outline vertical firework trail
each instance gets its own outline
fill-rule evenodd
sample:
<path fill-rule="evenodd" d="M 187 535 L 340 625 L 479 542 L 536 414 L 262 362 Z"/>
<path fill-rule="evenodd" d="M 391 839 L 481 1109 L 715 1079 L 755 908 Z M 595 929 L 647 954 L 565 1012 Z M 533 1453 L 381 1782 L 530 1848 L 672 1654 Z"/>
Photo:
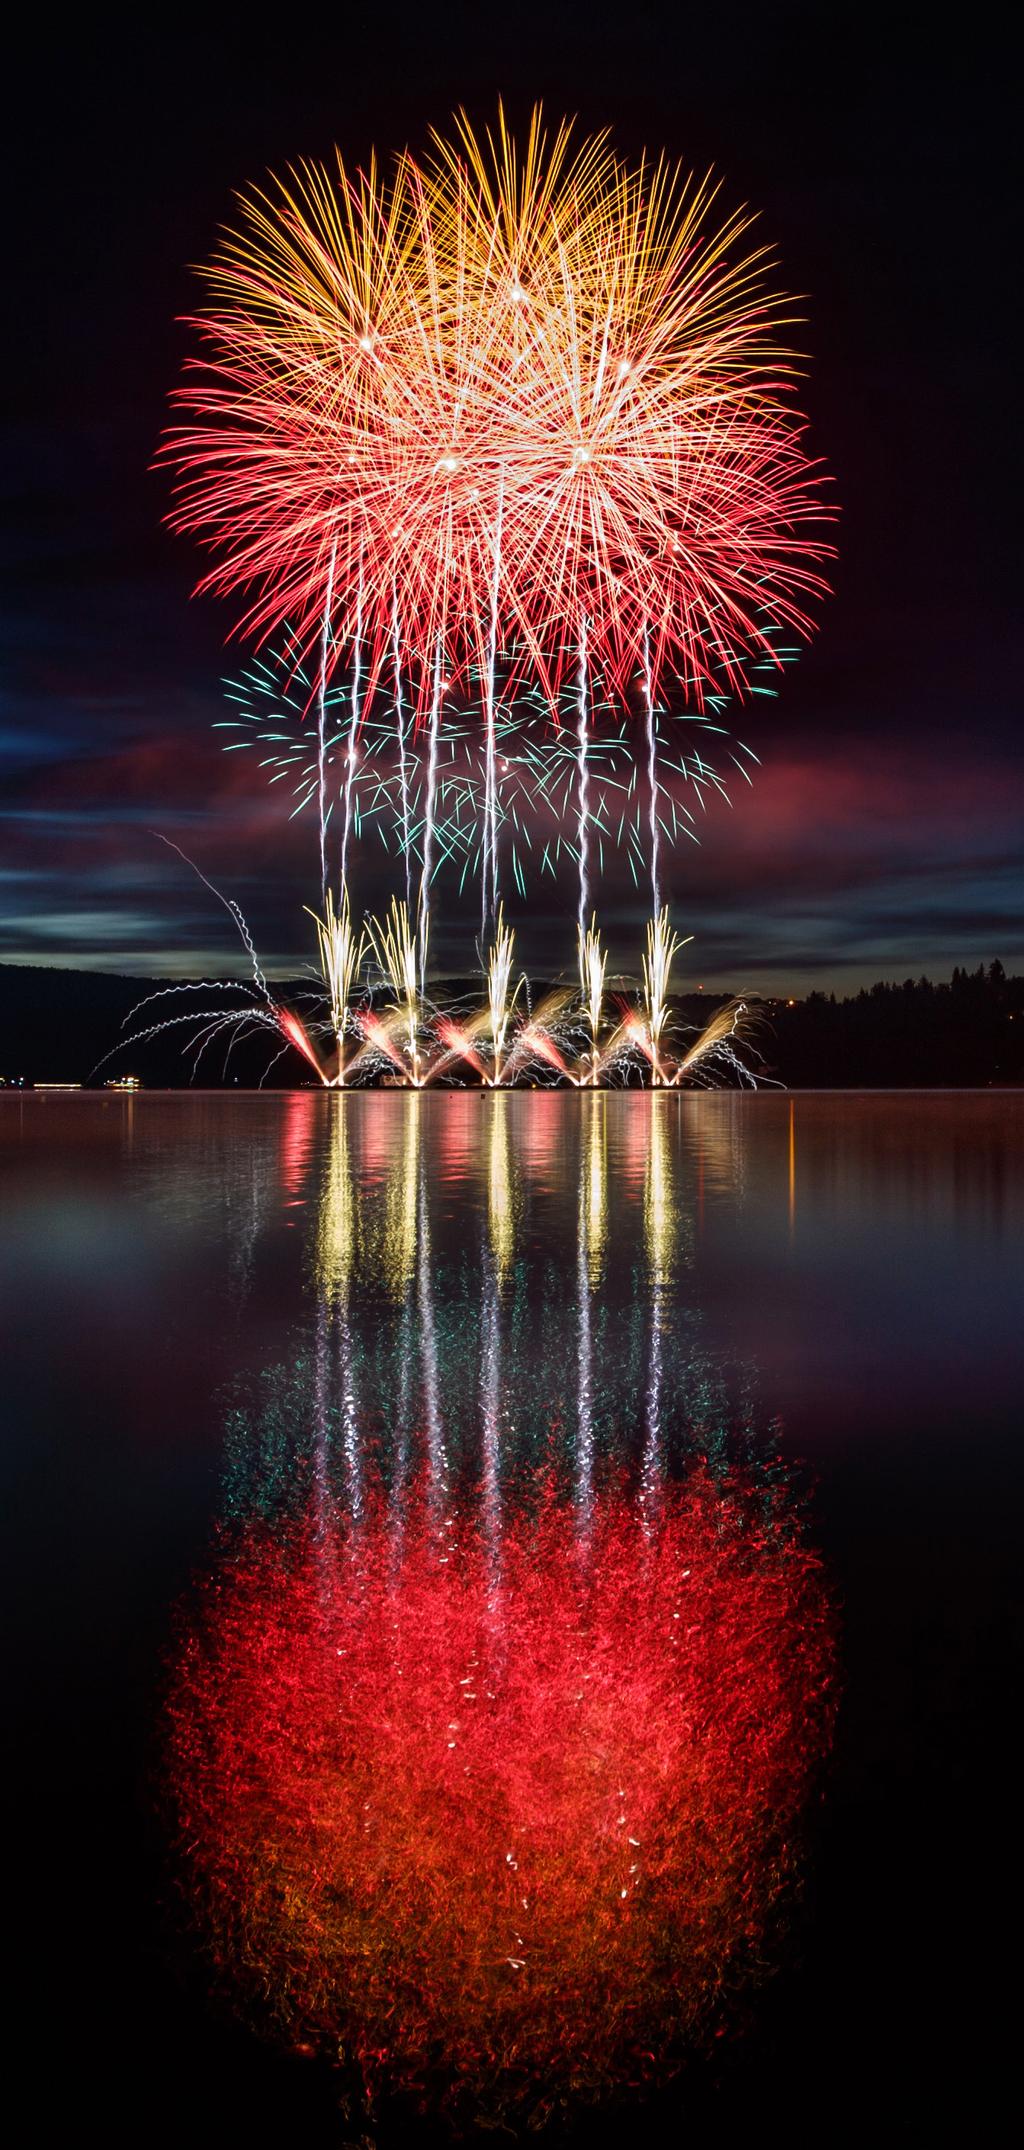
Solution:
<path fill-rule="evenodd" d="M 344 813 L 340 876 L 341 890 L 343 897 L 347 888 L 347 863 L 352 814 L 352 803 L 357 753 L 357 740 L 361 711 L 363 606 L 363 580 L 360 566 L 352 666 L 351 712 L 346 760 L 344 799 Z"/>
<path fill-rule="evenodd" d="M 589 899 L 589 817 L 587 752 L 588 740 L 587 619 L 585 613 L 581 619 L 578 655 L 577 687 L 578 691 L 578 752 L 577 757 L 578 779 L 578 851 L 579 869 L 578 936 L 581 947 L 586 933 L 586 916 Z"/>
<path fill-rule="evenodd" d="M 650 849 L 650 865 L 652 900 L 652 916 L 656 918 L 661 908 L 659 866 L 658 784 L 656 754 L 656 722 L 650 658 L 649 630 L 645 628 L 643 642 L 644 695 L 648 754 Z"/>
<path fill-rule="evenodd" d="M 433 866 L 433 849 L 437 756 L 442 690 L 442 641 L 439 633 L 436 641 L 431 704 L 428 734 L 428 748 L 422 862 L 419 911 L 420 999 L 425 996 L 430 914 L 430 883 Z"/>
<path fill-rule="evenodd" d="M 407 911 L 411 913 L 411 870 L 408 765 L 406 745 L 401 668 L 401 645 L 397 591 L 396 586 L 393 590 L 392 615 L 392 641 L 394 684 L 394 706 L 399 765 L 402 837 Z"/>
<path fill-rule="evenodd" d="M 499 482 L 494 548 L 485 690 L 486 743 L 484 832 L 483 838 L 481 947 L 486 939 L 489 923 L 496 917 L 498 901 L 496 731 L 495 691 L 499 619 L 499 603 L 504 493 L 504 473 L 502 469 Z"/>
<path fill-rule="evenodd" d="M 321 638 L 318 695 L 318 803 L 322 901 L 326 907 L 328 882 L 326 855 L 326 835 L 328 812 L 326 793 L 326 708 L 327 666 L 334 578 L 337 552 L 336 537 L 331 550 L 327 581 Z"/>

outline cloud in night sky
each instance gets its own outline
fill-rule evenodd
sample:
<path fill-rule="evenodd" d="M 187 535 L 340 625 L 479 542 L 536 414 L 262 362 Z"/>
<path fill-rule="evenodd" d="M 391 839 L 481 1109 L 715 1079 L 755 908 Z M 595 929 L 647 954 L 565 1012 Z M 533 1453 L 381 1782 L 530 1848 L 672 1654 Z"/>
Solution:
<path fill-rule="evenodd" d="M 666 882 L 680 926 L 696 937 L 684 960 L 688 975 L 701 983 L 777 990 L 949 969 L 999 955 L 1009 968 L 1024 956 L 1018 823 L 1012 764 L 995 752 L 962 768 L 891 745 L 807 743 L 774 752 L 762 737 L 763 763 L 750 787 L 737 777 L 730 807 L 713 795 L 698 820 L 699 846 L 684 841 L 666 863 Z M 95 727 L 88 752 L 47 734 L 36 760 L 23 751 L 11 764 L 0 798 L 4 867 L 0 955 L 8 961 L 79 962 L 96 967 L 173 975 L 243 967 L 230 919 L 156 832 L 181 846 L 218 887 L 241 902 L 271 969 L 291 973 L 312 955 L 302 906 L 316 895 L 315 839 L 312 818 L 290 823 L 284 798 L 263 786 L 254 756 L 221 754 L 211 724 L 221 705 L 198 697 L 174 731 L 158 721 L 146 732 L 128 697 Z M 575 871 L 567 864 L 557 882 L 533 874 L 529 909 L 509 895 L 523 958 L 542 971 L 570 957 Z M 635 966 L 647 909 L 620 856 L 610 854 L 601 888 L 601 913 L 616 964 Z M 437 888 L 438 961 L 454 968 L 472 961 L 476 903 L 442 878 Z M 354 857 L 369 906 L 385 901 L 395 874 L 372 836 Z"/>

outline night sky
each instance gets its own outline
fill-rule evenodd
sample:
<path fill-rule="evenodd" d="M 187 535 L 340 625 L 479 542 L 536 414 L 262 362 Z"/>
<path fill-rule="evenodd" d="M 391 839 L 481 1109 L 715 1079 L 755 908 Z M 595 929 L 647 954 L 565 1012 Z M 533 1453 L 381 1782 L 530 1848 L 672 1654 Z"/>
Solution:
<path fill-rule="evenodd" d="M 842 507 L 835 589 L 811 651 L 737 727 L 763 760 L 753 791 L 738 783 L 671 867 L 671 896 L 692 982 L 801 992 L 990 961 L 1024 968 L 1022 789 L 1017 735 L 1019 491 L 1013 468 L 1019 343 L 1012 332 L 1018 250 L 1010 241 L 1013 60 L 995 9 L 963 10 L 952 42 L 935 8 L 614 6 L 347 6 L 165 20 L 162 28 L 87 10 L 67 32 L 39 9 L 40 38 L 9 77 L 7 136 L 15 157 L 5 201 L 6 357 L 13 371 L 2 445 L 9 551 L 2 592 L 6 687 L 0 729 L 0 959 L 171 974 L 237 968 L 230 921 L 152 832 L 173 838 L 245 909 L 270 968 L 292 970 L 311 954 L 300 906 L 317 895 L 313 825 L 293 825 L 247 755 L 223 755 L 217 733 L 231 606 L 190 598 L 201 556 L 162 528 L 169 478 L 149 468 L 188 337 L 176 320 L 197 296 L 188 265 L 207 257 L 235 190 L 296 159 L 420 146 L 458 103 L 486 122 L 501 93 L 518 119 L 536 96 L 634 153 L 646 144 L 723 175 L 726 201 L 757 207 L 790 289 L 805 294 L 812 369 L 801 395 Z M 523 954 L 535 964 L 572 939 L 573 888 L 537 882 L 531 913 L 514 906 Z M 600 909 L 618 961 L 639 941 L 641 906 L 621 865 L 604 883 Z M 471 951 L 476 908 L 440 885 L 439 957 L 455 965 Z"/>

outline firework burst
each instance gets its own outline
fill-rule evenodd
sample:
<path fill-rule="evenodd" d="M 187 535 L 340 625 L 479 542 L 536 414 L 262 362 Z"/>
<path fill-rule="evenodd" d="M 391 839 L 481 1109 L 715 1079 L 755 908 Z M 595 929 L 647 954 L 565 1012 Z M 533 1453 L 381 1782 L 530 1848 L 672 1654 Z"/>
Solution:
<path fill-rule="evenodd" d="M 774 653 L 765 622 L 809 632 L 808 604 L 822 591 L 821 474 L 803 450 L 803 425 L 791 406 L 794 361 L 783 341 L 793 309 L 771 289 L 767 250 L 750 247 L 745 213 L 716 222 L 716 188 L 660 163 L 629 170 L 598 140 L 572 154 L 564 126 L 549 141 L 536 114 L 521 158 L 505 127 L 478 139 L 464 120 L 424 168 L 406 154 L 388 177 L 308 166 L 248 200 L 207 275 L 209 302 L 195 320 L 203 354 L 189 369 L 165 452 L 179 472 L 173 520 L 217 551 L 204 588 L 250 593 L 240 626 L 261 637 L 290 622 L 301 651 L 320 646 L 330 590 L 330 667 L 358 644 L 368 691 L 393 643 L 396 616 L 424 707 L 437 637 L 454 672 L 472 660 L 482 668 L 490 723 L 498 650 L 516 642 L 548 684 L 571 664 L 586 620 L 589 666 L 628 697 L 636 680 L 684 679 L 698 702 L 722 673 L 742 692 L 750 659 Z"/>
<path fill-rule="evenodd" d="M 200 587 L 236 600 L 238 633 L 259 643 L 283 638 L 283 694 L 296 729 L 269 733 L 271 779 L 290 778 L 298 810 L 315 799 L 319 821 L 321 962 L 340 1059 L 359 953 L 348 898 L 355 845 L 369 821 L 402 853 L 405 899 L 370 936 L 397 998 L 387 1021 L 368 1015 L 377 1048 L 418 1082 L 434 877 L 448 859 L 480 878 L 480 962 L 504 949 L 503 874 L 525 894 L 524 857 L 547 816 L 542 871 L 566 852 L 575 864 L 580 965 L 601 963 L 589 1059 L 595 1072 L 603 967 L 592 924 L 592 882 L 613 840 L 650 884 L 652 917 L 645 968 L 646 1022 L 624 1025 L 658 1079 L 674 937 L 662 888 L 662 843 L 695 831 L 673 780 L 724 791 L 721 775 L 671 727 L 681 718 L 719 730 L 723 698 L 755 695 L 811 630 L 829 553 L 826 483 L 795 402 L 794 304 L 782 294 L 747 210 L 723 212 L 718 184 L 660 160 L 626 164 L 602 136 L 576 143 L 567 124 L 548 131 L 538 110 L 521 145 L 499 111 L 495 127 L 477 134 L 464 116 L 420 158 L 404 152 L 387 171 L 306 164 L 245 198 L 206 275 L 205 299 L 190 324 L 198 337 L 161 455 L 177 475 L 171 520 L 214 554 Z M 460 732 L 467 752 L 456 775 L 449 750 Z M 505 1058 L 510 1004 L 494 1066 Z"/>

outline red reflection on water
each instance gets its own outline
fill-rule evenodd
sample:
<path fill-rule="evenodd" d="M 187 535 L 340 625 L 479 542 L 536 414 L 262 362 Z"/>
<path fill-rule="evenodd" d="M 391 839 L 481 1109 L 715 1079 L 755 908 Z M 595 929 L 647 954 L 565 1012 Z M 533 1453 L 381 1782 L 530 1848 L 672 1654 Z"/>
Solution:
<path fill-rule="evenodd" d="M 760 1487 L 715 1484 L 702 1468 L 682 1488 L 666 1488 L 653 1524 L 622 1494 L 597 1501 L 582 1543 L 577 1514 L 556 1500 L 486 1536 L 473 1520 L 381 1508 L 355 1531 L 252 1531 L 208 1583 L 179 1660 L 171 1708 L 171 1774 L 182 1847 L 221 1971 L 261 2023 L 292 2044 L 353 2060 L 369 2092 L 383 2083 L 469 2114 L 511 2118 L 672 2071 L 687 2043 L 711 2028 L 725 1996 L 764 1954 L 766 1936 L 797 1872 L 796 1823 L 831 1721 L 831 1623 L 817 1558 Z"/>
<path fill-rule="evenodd" d="M 437 1117 L 431 1127 L 432 1140 L 436 1147 L 438 1179 L 448 1187 L 469 1179 L 477 1160 L 486 1101 L 477 1090 L 459 1090 L 435 1092 Z"/>
<path fill-rule="evenodd" d="M 370 1089 L 360 1094 L 357 1127 L 359 1142 L 359 1170 L 362 1183 L 371 1185 L 383 1182 L 394 1163 L 396 1140 L 402 1129 L 404 1111 L 417 1111 L 420 1093 L 411 1091 L 408 1096 L 386 1089 Z M 338 1101 L 342 1110 L 347 1109 L 347 1100 L 342 1096 Z"/>
<path fill-rule="evenodd" d="M 281 1138 L 279 1174 L 282 1192 L 293 1197 L 299 1196 L 303 1189 L 312 1151 L 319 1098 L 310 1093 L 297 1091 L 289 1094 L 284 1104 Z"/>
<path fill-rule="evenodd" d="M 524 1094 L 518 1100 L 517 1138 L 524 1172 L 538 1187 L 551 1189 L 556 1186 L 565 1160 L 566 1118 L 559 1108 L 563 1099 L 559 1093 L 540 1089 Z"/>

